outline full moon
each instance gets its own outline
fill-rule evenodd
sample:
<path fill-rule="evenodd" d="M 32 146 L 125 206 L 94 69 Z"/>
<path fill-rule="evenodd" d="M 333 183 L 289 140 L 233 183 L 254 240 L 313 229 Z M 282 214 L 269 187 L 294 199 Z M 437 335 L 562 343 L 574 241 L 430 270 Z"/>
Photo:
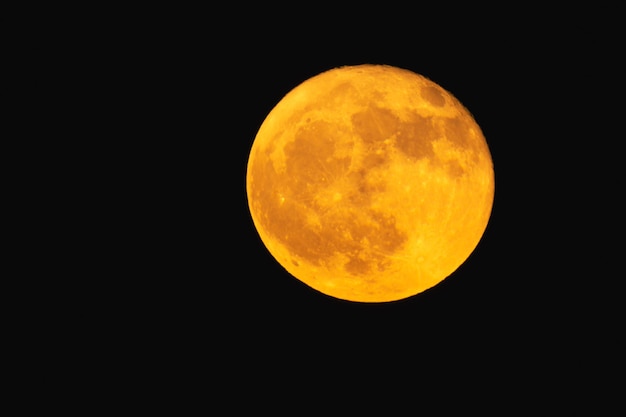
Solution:
<path fill-rule="evenodd" d="M 246 175 L 247 200 L 253 223 L 263 244 L 279 264 L 294 277 L 321 293 L 340 299 L 358 302 L 389 302 L 411 297 L 434 286 L 449 276 L 462 265 L 476 248 L 485 231 L 491 214 L 494 197 L 494 170 L 490 151 L 481 129 L 469 111 L 449 92 L 429 79 L 406 69 L 385 65 L 366 64 L 333 68 L 306 80 L 285 95 L 269 113 L 259 128 L 250 151 Z"/>

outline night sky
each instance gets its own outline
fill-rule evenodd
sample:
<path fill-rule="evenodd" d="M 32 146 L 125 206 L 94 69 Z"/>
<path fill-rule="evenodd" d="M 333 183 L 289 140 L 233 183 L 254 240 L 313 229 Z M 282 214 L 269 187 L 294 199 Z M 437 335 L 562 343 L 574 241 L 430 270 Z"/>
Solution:
<path fill-rule="evenodd" d="M 207 310 L 212 312 L 208 320 L 220 331 L 240 335 L 252 343 L 299 351 L 303 358 L 325 360 L 332 354 L 351 356 L 355 350 L 391 363 L 370 359 L 385 367 L 418 366 L 431 354 L 439 360 L 449 356 L 461 366 L 478 367 L 475 354 L 495 370 L 489 351 L 498 351 L 511 355 L 521 346 L 528 352 L 551 356 L 549 340 L 577 333 L 586 316 L 582 294 L 589 295 L 575 272 L 588 262 L 578 238 L 591 227 L 571 228 L 572 217 L 585 219 L 575 202 L 589 200 L 600 191 L 588 186 L 582 198 L 579 186 L 589 175 L 574 163 L 580 156 L 594 151 L 581 149 L 574 138 L 587 133 L 593 109 L 583 99 L 598 89 L 572 89 L 572 82 L 594 73 L 600 54 L 587 27 L 575 19 L 553 35 L 550 17 L 538 18 L 531 27 L 502 20 L 480 30 L 471 23 L 443 26 L 455 35 L 439 38 L 430 25 L 387 23 L 379 27 L 372 21 L 342 26 L 338 16 L 318 24 L 284 20 L 274 25 L 257 25 L 249 31 L 238 25 L 231 32 L 200 26 L 182 29 L 168 49 L 176 59 L 169 87 L 174 98 L 167 107 L 177 109 L 176 140 L 165 141 L 165 154 L 170 146 L 176 181 L 169 186 L 187 204 L 175 207 L 181 221 L 181 247 L 190 249 L 182 261 L 192 273 L 172 280 L 181 305 L 195 312 L 193 323 L 201 328 Z M 333 67 L 365 63 L 394 65 L 424 75 L 451 92 L 468 108 L 481 127 L 491 150 L 495 171 L 495 199 L 490 222 L 476 251 L 456 272 L 434 288 L 409 299 L 379 305 L 357 304 L 338 300 L 316 292 L 289 275 L 268 253 L 257 234 L 248 211 L 245 190 L 246 162 L 254 137 L 265 117 L 287 92 L 309 78 Z M 503 365 L 523 368 L 528 363 L 521 359 Z M 546 32 L 539 40 L 528 35 Z M 190 279 L 188 288 L 177 284 Z"/>
<path fill-rule="evenodd" d="M 116 15 L 94 27 L 88 18 L 76 30 L 59 24 L 58 35 L 37 38 L 36 60 L 50 70 L 34 81 L 56 92 L 46 105 L 54 106 L 69 82 L 76 86 L 75 112 L 69 114 L 85 128 L 79 132 L 98 148 L 81 160 L 91 170 L 99 157 L 98 180 L 87 185 L 86 190 L 101 189 L 111 198 L 98 198 L 98 228 L 113 241 L 93 264 L 103 268 L 111 278 L 98 287 L 102 305 L 86 297 L 84 304 L 101 305 L 98 324 L 112 340 L 127 344 L 191 386 L 203 375 L 222 387 L 252 391 L 273 378 L 289 389 L 316 377 L 331 396 L 347 386 L 359 387 L 360 395 L 370 399 L 378 388 L 401 377 L 413 381 L 396 395 L 415 400 L 418 382 L 425 382 L 437 391 L 489 380 L 485 389 L 515 401 L 522 398 L 506 388 L 520 376 L 536 381 L 576 380 L 581 372 L 603 368 L 578 346 L 585 340 L 595 340 L 599 351 L 615 352 L 624 340 L 611 330 L 619 307 L 608 288 L 622 273 L 611 270 L 608 261 L 619 258 L 618 246 L 599 249 L 613 223 L 601 224 L 615 206 L 605 198 L 619 189 L 615 165 L 607 162 L 616 152 L 605 120 L 619 120 L 616 108 L 603 104 L 608 91 L 615 92 L 616 52 L 610 45 L 612 27 L 578 9 L 564 14 L 490 12 L 471 19 L 467 9 L 426 14 L 384 7 L 355 14 L 306 9 L 274 15 L 263 6 L 243 6 L 252 24 L 225 10 L 171 13 L 164 9 Z M 344 302 L 314 291 L 290 275 L 272 258 L 255 231 L 247 206 L 245 184 L 247 157 L 256 133 L 267 114 L 287 92 L 309 78 L 333 67 L 358 64 L 388 64 L 423 74 L 453 94 L 473 114 L 489 145 L 495 169 L 495 198 L 490 222 L 476 250 L 457 271 L 433 288 L 406 300 L 381 304 Z M 569 354 L 576 347 L 575 361 Z"/>
<path fill-rule="evenodd" d="M 580 293 L 585 293 L 572 262 L 586 263 L 577 240 L 580 236 L 571 230 L 572 201 L 577 201 L 576 184 L 584 182 L 585 172 L 570 167 L 581 150 L 570 145 L 587 127 L 583 121 L 590 113 L 581 110 L 581 97 L 571 90 L 571 80 L 590 71 L 588 53 L 596 54 L 584 26 L 575 25 L 539 42 L 524 35 L 529 29 L 524 26 L 509 27 L 505 20 L 488 30 L 474 32 L 472 25 L 463 26 L 455 38 L 437 39 L 435 34 L 421 31 L 419 25 L 390 27 L 388 32 L 378 31 L 373 24 L 350 30 L 337 29 L 336 37 L 319 28 L 325 35 L 318 40 L 314 28 L 286 25 L 287 35 L 255 34 L 241 43 L 238 64 L 225 63 L 232 90 L 226 88 L 228 120 L 233 122 L 222 129 L 228 150 L 230 175 L 220 169 L 215 181 L 231 175 L 235 178 L 228 193 L 228 204 L 218 196 L 216 204 L 225 204 L 235 232 L 227 227 L 230 245 L 215 244 L 227 252 L 211 261 L 212 265 L 223 264 L 222 271 L 214 276 L 221 291 L 218 300 L 235 319 L 240 332 L 249 332 L 267 344 L 300 351 L 304 358 L 323 360 L 341 355 L 350 365 L 353 352 L 368 355 L 377 367 L 406 368 L 416 373 L 428 356 L 479 372 L 486 369 L 504 373 L 509 366 L 519 371 L 529 365 L 530 357 L 555 355 L 555 363 L 559 363 L 560 337 L 570 338 L 590 323 Z M 390 64 L 425 75 L 455 95 L 470 110 L 483 131 L 491 151 L 495 169 L 495 198 L 491 220 L 477 249 L 457 271 L 439 285 L 410 299 L 379 305 L 358 304 L 337 300 L 312 290 L 285 272 L 263 246 L 252 224 L 245 198 L 245 164 L 254 136 L 267 113 L 290 90 L 308 78 L 333 67 L 363 63 Z M 492 353 L 508 357 L 500 367 Z M 536 32 L 549 22 L 533 25 Z"/>

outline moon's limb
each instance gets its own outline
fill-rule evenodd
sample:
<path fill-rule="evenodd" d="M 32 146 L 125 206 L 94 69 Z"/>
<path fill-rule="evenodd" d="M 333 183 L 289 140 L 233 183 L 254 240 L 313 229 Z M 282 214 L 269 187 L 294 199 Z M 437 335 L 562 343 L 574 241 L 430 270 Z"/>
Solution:
<path fill-rule="evenodd" d="M 252 218 L 262 240 L 270 252 L 287 271 L 310 286 L 326 294 L 347 300 L 370 302 L 390 301 L 408 297 L 428 289 L 455 271 L 472 252 L 483 234 L 490 215 L 494 191 L 493 165 L 485 139 L 471 114 L 449 93 L 431 81 L 409 71 L 388 66 L 363 65 L 330 70 L 306 81 L 287 94 L 270 113 L 257 133 L 248 161 L 247 192 Z"/>

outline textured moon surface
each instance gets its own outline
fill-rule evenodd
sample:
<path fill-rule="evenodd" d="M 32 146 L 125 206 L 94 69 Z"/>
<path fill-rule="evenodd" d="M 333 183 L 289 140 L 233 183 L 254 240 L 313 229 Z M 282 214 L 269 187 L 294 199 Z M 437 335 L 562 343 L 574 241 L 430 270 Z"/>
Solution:
<path fill-rule="evenodd" d="M 246 182 L 248 204 L 254 225 L 263 243 L 274 258 L 292 275 L 317 291 L 341 299 L 360 302 L 388 302 L 413 296 L 439 283 L 462 265 L 475 249 L 488 225 L 494 197 L 494 174 L 491 156 L 483 133 L 470 113 L 454 96 L 432 81 L 411 71 L 385 65 L 358 65 L 334 68 L 308 79 L 288 93 L 270 112 L 258 130 L 249 155 Z"/>

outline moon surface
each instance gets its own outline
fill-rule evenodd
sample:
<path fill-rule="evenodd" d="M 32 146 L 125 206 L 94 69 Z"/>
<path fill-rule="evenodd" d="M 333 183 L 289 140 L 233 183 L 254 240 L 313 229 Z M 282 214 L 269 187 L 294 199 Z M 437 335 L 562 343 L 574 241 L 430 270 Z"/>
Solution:
<path fill-rule="evenodd" d="M 387 302 L 407 298 L 433 287 L 458 269 L 474 251 L 488 225 L 494 198 L 494 172 L 490 151 L 480 128 L 469 111 L 450 93 L 429 79 L 408 70 L 391 66 L 366 64 L 334 68 L 312 77 L 294 88 L 272 109 L 260 127 L 251 148 L 247 165 L 246 186 L 249 210 L 260 239 L 277 262 L 293 276 L 319 292 L 340 299 L 358 302 Z"/>

